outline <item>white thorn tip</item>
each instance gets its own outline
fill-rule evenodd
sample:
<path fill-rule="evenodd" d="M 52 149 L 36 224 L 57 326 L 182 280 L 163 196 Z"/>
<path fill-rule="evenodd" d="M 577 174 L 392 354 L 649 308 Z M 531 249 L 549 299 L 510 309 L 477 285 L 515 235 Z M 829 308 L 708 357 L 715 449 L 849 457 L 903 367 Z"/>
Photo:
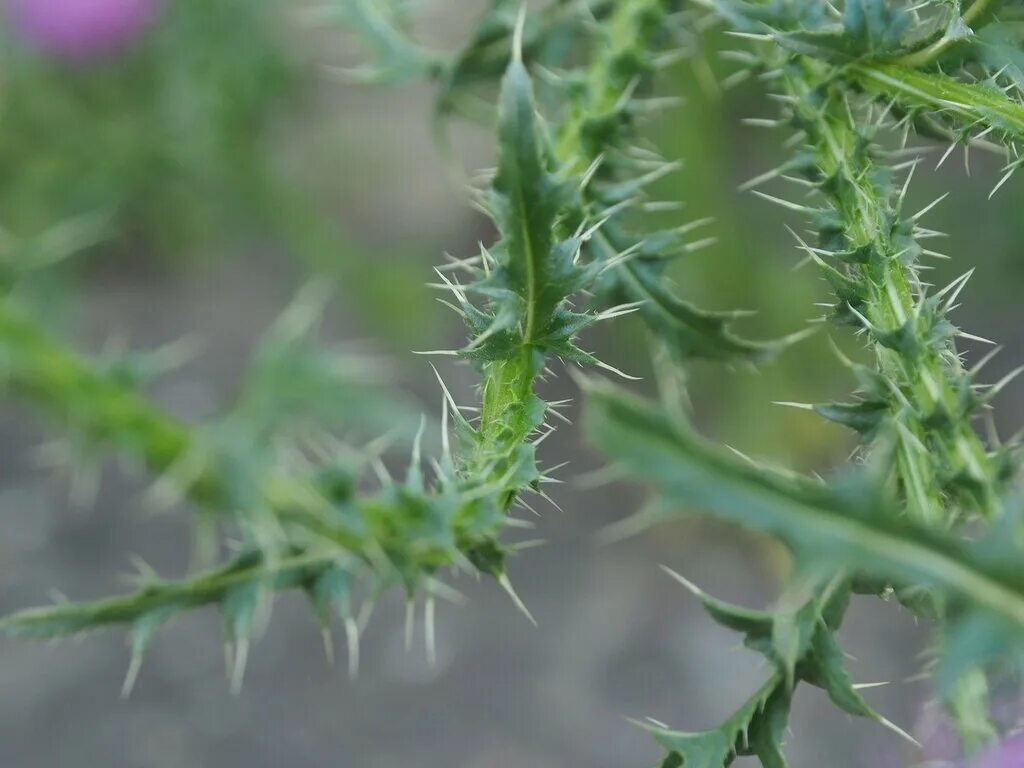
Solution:
<path fill-rule="evenodd" d="M 516 608 L 537 628 L 538 623 L 523 601 L 517 593 L 511 583 L 506 573 L 501 573 L 497 578 L 497 582 L 501 586 L 511 599 Z"/>
<path fill-rule="evenodd" d="M 659 567 L 673 579 L 683 586 L 694 595 L 701 599 L 705 594 L 699 587 L 676 571 L 666 565 L 662 564 Z"/>

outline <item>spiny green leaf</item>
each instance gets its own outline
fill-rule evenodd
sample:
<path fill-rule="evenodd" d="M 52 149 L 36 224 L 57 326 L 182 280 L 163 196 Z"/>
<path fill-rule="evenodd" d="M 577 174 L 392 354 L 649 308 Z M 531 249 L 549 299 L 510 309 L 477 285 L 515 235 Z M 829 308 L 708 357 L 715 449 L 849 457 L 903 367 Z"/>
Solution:
<path fill-rule="evenodd" d="M 978 31 L 977 35 L 969 44 L 969 53 L 984 64 L 992 72 L 999 72 L 1020 86 L 1024 86 L 1024 50 L 1021 45 L 1024 40 L 1024 21 L 1004 21 L 987 25 Z"/>
<path fill-rule="evenodd" d="M 842 19 L 845 36 L 853 41 L 858 45 L 860 53 L 874 56 L 890 53 L 900 48 L 903 37 L 911 25 L 911 18 L 902 6 L 890 4 L 884 0 L 847 0 Z"/>
<path fill-rule="evenodd" d="M 531 80 L 521 60 L 515 58 L 510 65 L 503 82 L 499 111 L 499 169 L 494 184 L 494 207 L 499 228 L 503 234 L 500 276 L 505 286 L 522 300 L 522 343 L 528 345 L 542 338 L 556 308 L 565 300 L 568 286 L 574 284 L 578 271 L 573 262 L 574 253 L 567 247 L 556 247 L 554 228 L 562 207 L 560 203 L 564 193 L 547 167 L 547 150 L 539 130 Z"/>
<path fill-rule="evenodd" d="M 982 84 L 962 82 L 946 75 L 923 72 L 896 64 L 877 62 L 862 62 L 849 66 L 846 71 L 853 80 L 866 90 L 887 99 L 895 98 L 907 107 L 938 111 L 946 119 L 954 119 L 963 124 L 980 124 L 990 126 L 1012 137 L 1024 137 L 1024 105 L 1008 97 L 998 90 Z"/>
<path fill-rule="evenodd" d="M 713 0 L 714 9 L 733 26 L 736 30 L 763 34 L 766 27 L 778 30 L 803 29 L 820 29 L 828 23 L 827 9 L 823 5 L 816 3 L 794 2 L 790 0 L 768 0 L 764 2 L 747 2 L 743 0 Z"/>
<path fill-rule="evenodd" d="M 780 749 L 790 705 L 789 693 L 778 676 L 773 676 L 726 721 L 716 728 L 702 732 L 690 733 L 659 728 L 652 729 L 655 739 L 670 753 L 662 763 L 662 768 L 727 768 L 737 756 L 754 755 L 759 757 L 766 768 L 786 768 L 787 763 Z"/>
<path fill-rule="evenodd" d="M 774 612 L 752 611 L 711 598 L 674 573 L 675 577 L 697 593 L 706 609 L 719 623 L 744 633 L 744 645 L 762 653 L 777 669 L 770 683 L 774 695 L 791 694 L 798 682 L 804 681 L 823 689 L 838 707 L 852 715 L 869 718 L 893 727 L 872 709 L 856 690 L 843 665 L 844 658 L 834 636 L 849 603 L 850 589 L 845 579 L 839 577 L 813 591 L 813 595 L 794 609 L 780 609 Z M 705 757 L 705 749 L 716 758 L 727 755 L 722 765 L 729 763 L 732 752 L 722 752 L 726 744 L 736 743 L 735 754 L 756 754 L 761 758 L 763 766 L 786 765 L 781 752 L 781 735 L 788 722 L 788 708 L 776 707 L 759 715 L 750 724 L 751 736 L 747 742 L 736 742 L 732 737 L 737 716 L 743 722 L 751 710 L 746 708 L 714 730 L 700 734 L 673 734 L 671 741 L 658 739 L 671 750 L 673 755 L 698 762 Z M 763 688 L 750 701 L 764 700 Z M 760 733 L 758 739 L 753 736 L 754 729 Z"/>
<path fill-rule="evenodd" d="M 654 73 L 653 53 L 670 45 L 673 36 L 668 20 L 672 5 L 662 0 L 627 0 L 616 4 L 608 21 L 593 30 L 594 57 L 571 95 L 568 118 L 563 123 L 555 145 L 561 161 L 581 174 L 600 160 L 596 182 L 581 186 L 584 206 L 594 219 L 601 217 L 606 209 L 637 197 L 649 184 L 674 167 L 670 162 L 654 168 L 636 168 L 623 152 L 625 142 L 637 131 L 628 96 Z M 729 328 L 736 313 L 705 311 L 678 297 L 668 287 L 662 271 L 663 262 L 683 245 L 677 232 L 668 236 L 632 235 L 616 218 L 592 236 L 586 248 L 596 262 L 609 263 L 628 250 L 635 256 L 608 270 L 601 281 L 612 301 L 640 302 L 639 313 L 649 328 L 681 359 L 694 358 L 757 361 L 770 358 L 793 339 L 759 343 L 741 338 Z"/>
<path fill-rule="evenodd" d="M 737 313 L 704 310 L 682 299 L 669 290 L 656 268 L 638 259 L 624 263 L 610 271 L 610 277 L 614 279 L 616 292 L 626 301 L 641 302 L 639 312 L 651 330 L 682 358 L 699 358 L 715 360 L 743 360 L 755 362 L 770 358 L 794 340 L 793 338 L 764 342 L 750 341 L 734 333 L 730 327 Z M 609 259 L 614 257 L 614 250 L 608 242 L 596 235 L 592 241 L 601 258 Z"/>
<path fill-rule="evenodd" d="M 865 441 L 871 441 L 877 434 L 880 426 L 889 410 L 889 404 L 883 401 L 875 400 L 865 400 L 860 402 L 850 403 L 826 403 L 814 405 L 814 410 L 820 415 L 829 420 L 843 425 L 859 433 Z"/>
<path fill-rule="evenodd" d="M 335 4 L 325 10 L 336 15 L 358 35 L 360 40 L 374 53 L 375 61 L 372 65 L 347 72 L 363 82 L 396 83 L 406 83 L 437 74 L 443 61 L 442 57 L 427 50 L 413 41 L 402 29 L 405 13 L 403 6 L 408 5 L 402 0 L 336 0 Z"/>
<path fill-rule="evenodd" d="M 477 21 L 472 31 L 458 52 L 445 63 L 440 79 L 438 110 L 442 115 L 455 111 L 462 111 L 471 116 L 481 111 L 474 90 L 476 86 L 486 86 L 502 76 L 509 63 L 517 16 L 522 6 L 518 0 L 490 0 L 488 7 Z M 562 2 L 550 3 L 528 15 L 523 30 L 522 50 L 525 59 L 540 62 L 549 67 L 558 66 L 571 51 L 582 30 L 591 19 L 604 20 L 614 5 L 614 0 L 589 0 L 586 12 L 575 4 Z"/>
<path fill-rule="evenodd" d="M 592 440 L 620 466 L 655 483 L 661 493 L 678 504 L 700 508 L 734 521 L 774 533 L 788 543 L 806 566 L 833 572 L 838 568 L 884 576 L 902 584 L 928 583 L 944 591 L 952 601 L 996 617 L 1019 638 L 1024 636 L 1024 575 L 1017 559 L 1004 556 L 999 559 L 946 535 L 914 525 L 899 515 L 867 476 L 853 477 L 833 486 L 768 471 L 728 455 L 699 439 L 684 425 L 669 418 L 657 408 L 600 383 L 589 386 L 587 428 Z"/>

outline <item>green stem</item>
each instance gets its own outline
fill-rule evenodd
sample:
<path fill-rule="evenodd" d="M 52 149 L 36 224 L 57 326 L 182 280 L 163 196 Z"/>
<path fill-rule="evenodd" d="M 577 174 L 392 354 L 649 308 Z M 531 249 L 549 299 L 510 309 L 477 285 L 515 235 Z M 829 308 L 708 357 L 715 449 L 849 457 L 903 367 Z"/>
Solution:
<path fill-rule="evenodd" d="M 998 515 L 1005 478 L 971 426 L 959 400 L 970 385 L 953 349 L 930 343 L 915 320 L 920 309 L 911 262 L 904 259 L 905 242 L 893 243 L 890 234 L 900 211 L 893 209 L 888 190 L 879 189 L 862 136 L 838 93 L 826 90 L 824 105 L 814 98 L 806 73 L 815 67 L 810 64 L 803 68 L 795 66 L 786 81 L 790 93 L 795 96 L 801 124 L 807 130 L 822 178 L 828 179 L 828 197 L 838 215 L 849 251 L 869 251 L 868 261 L 847 271 L 863 287 L 864 315 L 880 333 L 897 334 L 908 330 L 917 337 L 906 347 L 893 349 L 875 341 L 879 373 L 896 386 L 917 414 L 908 414 L 898 400 L 892 403 L 892 418 L 902 429 L 896 433 L 898 451 L 894 475 L 901 486 L 910 516 L 930 527 L 946 527 L 957 520 L 949 511 L 948 478 L 970 477 L 974 510 L 990 520 Z M 983 670 L 970 670 L 947 692 L 946 701 L 959 730 L 966 750 L 974 750 L 997 739 L 995 728 L 978 706 L 987 702 L 987 683 Z"/>
<path fill-rule="evenodd" d="M 200 507 L 221 514 L 234 512 L 242 530 L 264 524 L 263 510 L 282 525 L 295 528 L 306 539 L 314 537 L 363 562 L 373 564 L 376 553 L 383 552 L 402 562 L 406 574 L 456 562 L 453 555 L 427 535 L 419 535 L 414 528 L 397 532 L 392 524 L 404 504 L 415 506 L 414 500 L 393 499 L 389 494 L 338 497 L 329 477 L 299 476 L 272 469 L 252 478 L 255 488 L 245 488 L 244 499 L 237 496 L 236 462 L 207 446 L 193 428 L 139 395 L 129 383 L 103 370 L 53 339 L 36 325 L 7 298 L 0 301 L 0 357 L 4 361 L 6 385 L 58 421 L 75 430 L 96 446 L 116 449 L 139 459 L 154 476 L 173 474 L 182 464 L 190 467 L 181 479 L 181 492 Z M 505 476 L 514 448 L 532 430 L 525 421 L 509 420 L 508 413 L 533 383 L 533 374 L 525 355 L 522 360 L 491 366 L 484 382 L 488 393 L 484 430 L 469 462 L 482 473 L 468 478 L 484 488 Z M 501 520 L 477 501 L 467 501 L 453 518 L 452 530 L 439 540 L 453 540 L 467 553 L 489 542 L 501 528 Z M 338 503 L 349 510 L 347 517 L 337 515 Z M 502 489 L 504 499 L 510 489 Z"/>
<path fill-rule="evenodd" d="M 1000 91 L 982 85 L 962 82 L 943 74 L 920 72 L 899 64 L 874 61 L 853 63 L 842 70 L 843 74 L 866 91 L 885 100 L 895 100 L 905 108 L 939 111 L 945 119 L 953 119 L 965 128 L 977 127 L 982 129 L 992 127 L 1014 140 L 1024 138 L 1024 105 L 1003 95 Z"/>
<path fill-rule="evenodd" d="M 131 594 L 88 603 L 59 603 L 55 605 L 29 609 L 0 619 L 0 629 L 30 637 L 51 637 L 71 634 L 104 626 L 133 623 L 143 616 L 159 617 L 204 606 L 222 604 L 232 591 L 248 586 L 279 590 L 312 585 L 320 574 L 340 565 L 335 557 L 300 554 L 269 562 L 258 556 L 243 555 L 223 567 L 179 581 L 153 581 Z"/>
<path fill-rule="evenodd" d="M 187 456 L 194 454 L 197 447 L 192 431 L 187 425 L 150 403 L 122 380 L 99 369 L 91 362 L 69 350 L 37 326 L 6 297 L 0 300 L 0 357 L 3 361 L 5 384 L 58 420 L 80 431 L 97 443 L 118 445 L 141 458 L 149 470 L 158 475 L 166 473 Z M 188 491 L 198 502 L 216 504 L 226 501 L 226 491 L 210 466 L 196 473 Z"/>
<path fill-rule="evenodd" d="M 820 82 L 827 76 L 810 74 L 818 65 L 808 62 L 790 68 L 785 83 L 795 102 L 800 125 L 807 131 L 820 178 L 830 182 L 822 187 L 840 222 L 845 250 L 865 254 L 863 263 L 846 266 L 846 273 L 858 286 L 878 363 L 878 371 L 895 386 L 912 408 L 909 413 L 898 398 L 891 401 L 892 417 L 901 428 L 896 437 L 899 448 L 897 474 L 912 514 L 926 524 L 948 525 L 945 485 L 952 478 L 968 478 L 976 489 L 974 511 L 992 519 L 998 508 L 999 470 L 963 413 L 962 396 L 968 377 L 948 343 L 930 341 L 923 320 L 912 256 L 906 253 L 913 240 L 893 240 L 893 229 L 900 212 L 894 209 L 889 190 L 880 186 L 864 140 L 842 101 L 842 93 L 825 88 L 823 100 L 815 93 L 814 77 Z M 886 343 L 883 339 L 903 336 L 906 343 Z"/>

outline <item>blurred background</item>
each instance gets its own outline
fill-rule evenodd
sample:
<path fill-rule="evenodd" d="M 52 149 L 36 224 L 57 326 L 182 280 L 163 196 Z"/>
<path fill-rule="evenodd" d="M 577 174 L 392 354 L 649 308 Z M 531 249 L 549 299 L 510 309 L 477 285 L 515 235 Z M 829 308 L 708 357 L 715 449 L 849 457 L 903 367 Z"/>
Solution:
<path fill-rule="evenodd" d="M 473 212 L 451 166 L 469 172 L 493 163 L 488 130 L 459 123 L 451 127 L 451 160 L 437 147 L 430 87 L 370 88 L 346 83 L 328 67 L 358 63 L 362 51 L 321 4 L 233 0 L 0 0 L 0 244 L 69 240 L 90 245 L 29 283 L 50 324 L 83 351 L 153 348 L 190 335 L 202 339 L 202 352 L 149 388 L 159 403 L 198 423 L 230 404 L 257 338 L 311 277 L 328 282 L 335 296 L 322 334 L 327 341 L 353 343 L 390 359 L 388 383 L 436 416 L 441 398 L 426 360 L 410 351 L 458 346 L 464 330 L 425 287 L 444 251 L 466 256 L 491 235 L 488 223 Z M 0 649 L 0 765 L 24 768 L 67 765 L 154 768 L 313 766 L 480 768 L 605 768 L 653 765 L 660 752 L 626 717 L 652 717 L 688 731 L 716 724 L 746 697 L 763 675 L 759 662 L 656 567 L 664 562 L 719 597 L 758 607 L 774 598 L 788 566 L 784 551 L 765 539 L 699 519 L 613 544 L 601 544 L 598 532 L 642 506 L 644 492 L 624 485 L 592 490 L 571 479 L 601 465 L 567 426 L 543 446 L 550 463 L 573 460 L 535 532 L 548 542 L 511 563 L 512 580 L 540 623 L 534 630 L 493 583 L 461 582 L 468 604 L 439 609 L 437 666 L 428 666 L 422 644 L 403 650 L 401 596 L 383 599 L 364 639 L 362 672 L 355 681 L 323 659 L 317 626 L 301 598 L 285 597 L 253 652 L 243 692 L 232 697 L 224 680 L 218 618 L 211 610 L 177 621 L 157 637 L 131 699 L 117 698 L 128 655 L 116 630 L 53 646 L 4 640 Z M 774 115 L 757 82 L 722 93 L 704 68 L 726 73 L 715 53 L 724 38 L 711 32 L 699 57 L 680 65 L 659 83 L 663 92 L 686 95 L 686 105 L 647 127 L 668 158 L 684 158 L 685 170 L 660 183 L 661 197 L 686 201 L 685 219 L 714 215 L 716 243 L 674 267 L 680 294 L 706 307 L 757 310 L 742 329 L 757 339 L 793 332 L 820 315 L 829 290 L 813 269 L 795 269 L 800 259 L 781 223 L 802 223 L 736 187 L 784 159 L 783 134 L 743 125 L 741 118 Z M 0 409 L 0 610 L 46 602 L 52 587 L 81 600 L 121 591 L 134 552 L 165 574 L 180 573 L 189 559 L 188 510 L 147 515 L 142 502 L 146 478 L 106 460 L 95 502 L 71 503 L 69 477 L 43 460 L 58 431 L 13 397 Z M 690 373 L 691 410 L 704 431 L 742 451 L 800 469 L 826 472 L 847 459 L 853 439 L 815 415 L 771 405 L 843 398 L 855 385 L 829 349 L 829 336 L 853 356 L 858 346 L 844 331 L 826 328 L 760 370 L 697 365 Z M 910 192 L 923 206 L 944 190 L 954 191 L 929 220 L 950 235 L 939 247 L 954 258 L 934 263 L 937 286 L 978 265 L 956 317 L 964 329 L 1007 346 L 989 368 L 992 382 L 1024 358 L 1018 298 L 1024 263 L 1013 244 L 1024 239 L 1024 188 L 1015 178 L 989 200 L 1000 160 L 973 153 L 969 177 L 957 152 L 935 173 L 940 146 Z M 915 673 L 927 633 L 893 607 L 867 600 L 855 606 L 843 634 L 856 681 L 897 681 L 867 694 L 881 712 L 925 741 L 934 758 L 945 755 L 942 726 L 926 703 L 927 684 L 898 682 Z M 883 728 L 843 718 L 813 690 L 799 691 L 790 752 L 794 768 L 883 768 L 910 764 L 914 753 Z M 585 341 L 618 367 L 651 380 L 639 325 L 626 319 Z M 481 2 L 426 3 L 421 32 L 434 45 L 458 45 Z M 1016 432 L 1024 414 L 1024 388 L 1011 384 L 998 400 L 1002 434 Z M 442 371 L 461 401 L 472 399 L 472 371 L 443 362 Z M 576 394 L 564 379 L 549 386 L 551 398 Z"/>

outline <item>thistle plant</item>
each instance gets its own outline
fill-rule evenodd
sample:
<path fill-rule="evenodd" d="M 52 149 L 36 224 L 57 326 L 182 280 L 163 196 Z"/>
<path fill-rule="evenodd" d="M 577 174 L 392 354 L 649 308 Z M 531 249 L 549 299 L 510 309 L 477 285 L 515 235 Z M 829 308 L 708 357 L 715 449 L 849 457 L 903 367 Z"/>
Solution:
<path fill-rule="evenodd" d="M 295 426 L 295 415 L 282 414 L 282 392 L 245 389 L 239 406 L 213 430 L 193 430 L 144 400 L 123 376 L 112 375 L 74 354 L 31 326 L 12 304 L 4 324 L 10 384 L 75 427 L 86 442 L 112 446 L 138 458 L 166 487 L 191 500 L 242 538 L 243 552 L 217 568 L 174 582 L 146 574 L 140 589 L 131 595 L 85 604 L 64 604 L 26 611 L 3 620 L 3 627 L 18 634 L 55 637 L 114 622 L 129 626 L 134 659 L 125 688 L 130 687 L 153 631 L 182 610 L 215 603 L 224 614 L 225 638 L 234 651 L 234 682 L 240 682 L 251 624 L 259 603 L 276 590 L 306 589 L 326 630 L 331 609 L 341 610 L 348 636 L 351 668 L 356 669 L 360 615 L 354 605 L 358 596 L 366 607 L 388 586 L 403 585 L 412 599 L 425 594 L 428 615 L 433 616 L 433 596 L 451 594 L 436 574 L 446 566 L 492 575 L 515 597 L 504 567 L 510 546 L 499 541 L 499 533 L 514 520 L 507 513 L 528 494 L 546 495 L 542 487 L 549 478 L 538 465 L 534 447 L 549 434 L 559 403 L 545 403 L 533 391 L 551 357 L 608 367 L 576 345 L 579 331 L 631 308 L 576 312 L 569 301 L 621 260 L 583 264 L 579 252 L 589 233 L 587 219 L 566 232 L 588 177 L 550 171 L 551 152 L 536 120 L 532 84 L 520 58 L 515 57 L 504 79 L 499 113 L 500 163 L 492 185 L 479 199 L 501 236 L 476 257 L 448 264 L 437 273 L 470 331 L 470 343 L 455 353 L 476 363 L 481 375 L 479 417 L 471 424 L 445 389 L 442 454 L 433 461 L 430 475 L 424 474 L 418 438 L 405 480 L 393 482 L 382 468 L 380 490 L 365 492 L 359 473 L 370 462 L 322 448 L 328 459 L 299 473 L 283 470 L 273 456 L 251 447 Z M 353 413 L 377 413 L 342 391 L 346 366 L 322 361 L 314 350 L 292 349 L 314 317 L 305 300 L 284 315 L 279 328 L 272 329 L 262 355 L 278 365 L 278 378 L 286 392 L 296 390 L 293 376 L 308 367 L 314 392 L 342 399 Z"/>
<path fill-rule="evenodd" d="M 990 684 L 1013 685 L 1024 663 L 1024 517 L 1018 492 L 1019 445 L 998 439 L 991 402 L 1014 375 L 985 386 L 979 376 L 990 355 L 969 366 L 958 348 L 961 339 L 984 341 L 958 328 L 951 317 L 972 270 L 942 288 L 926 282 L 936 202 L 913 212 L 906 199 L 922 155 L 906 145 L 912 135 L 946 143 L 939 165 L 958 147 L 1007 155 L 994 195 L 1023 163 L 1018 145 L 1024 135 L 1024 73 L 1019 50 L 1021 9 L 1014 3 L 755 0 L 559 0 L 528 9 L 509 0 L 492 0 L 460 51 L 435 51 L 410 35 L 406 3 L 341 0 L 325 12 L 357 34 L 368 58 L 342 75 L 366 83 L 434 82 L 439 124 L 462 115 L 494 128 L 498 163 L 471 192 L 473 203 L 493 222 L 494 240 L 437 267 L 435 287 L 468 328 L 464 347 L 430 353 L 471 363 L 479 379 L 478 403 L 460 407 L 442 381 L 441 451 L 425 460 L 421 426 L 403 478 L 393 479 L 381 458 L 382 441 L 356 442 L 360 435 L 406 431 L 400 407 L 382 398 L 360 363 L 329 354 L 310 337 L 325 296 L 309 288 L 268 333 L 236 405 L 214 423 L 193 426 L 163 411 L 142 393 L 146 373 L 161 369 L 159 353 L 136 361 L 87 358 L 42 328 L 25 299 L 32 266 L 58 257 L 17 258 L 33 244 L 11 241 L 0 308 L 0 354 L 6 386 L 72 431 L 71 444 L 91 454 L 106 448 L 131 457 L 156 478 L 157 497 L 190 502 L 210 568 L 174 580 L 143 572 L 139 589 L 124 596 L 28 609 L 0 619 L 0 628 L 17 635 L 52 638 L 116 624 L 128 629 L 132 654 L 125 690 L 131 689 L 147 647 L 163 623 L 203 605 L 219 608 L 235 686 L 240 685 L 255 617 L 278 591 L 305 590 L 330 648 L 331 613 L 340 614 L 355 671 L 359 637 L 375 598 L 392 587 L 406 591 L 411 617 L 422 600 L 431 654 L 435 599 L 455 594 L 443 579 L 449 570 L 492 576 L 529 618 L 507 575 L 507 558 L 520 546 L 507 535 L 557 471 L 538 457 L 565 403 L 542 400 L 540 384 L 566 367 L 584 366 L 585 432 L 619 475 L 647 482 L 656 500 L 628 524 L 634 530 L 700 511 L 776 536 L 793 553 L 793 570 L 776 606 L 758 609 L 724 603 L 670 570 L 710 614 L 768 661 L 766 680 L 723 724 L 701 733 L 647 725 L 665 751 L 662 768 L 722 768 L 751 755 L 767 768 L 786 766 L 784 743 L 792 702 L 801 685 L 820 687 L 838 709 L 908 735 L 871 706 L 847 671 L 838 633 L 851 601 L 869 596 L 895 601 L 934 629 L 925 670 L 957 730 L 965 754 L 984 762 L 1015 759 L 989 701 Z M 657 77 L 718 26 L 742 44 L 725 55 L 736 69 L 727 82 L 751 78 L 770 87 L 780 114 L 759 123 L 790 132 L 785 160 L 742 186 L 786 212 L 800 256 L 821 273 L 833 294 L 824 320 L 865 347 L 857 363 L 836 352 L 858 387 L 848 402 L 786 403 L 852 429 L 859 440 L 853 462 L 827 480 L 740 457 L 696 433 L 677 387 L 663 387 L 661 402 L 645 400 L 594 374 L 631 378 L 584 348 L 582 332 L 635 312 L 661 365 L 678 385 L 696 361 L 759 365 L 808 335 L 799 330 L 782 339 L 747 339 L 733 328 L 741 313 L 704 310 L 669 279 L 670 263 L 712 242 L 713 223 L 704 219 L 656 230 L 646 215 L 678 203 L 650 198 L 654 182 L 677 168 L 645 139 L 644 120 L 677 103 Z M 348 441 L 322 435 L 324 422 L 343 425 Z M 223 544 L 229 535 L 242 542 L 232 555 Z"/>
<path fill-rule="evenodd" d="M 793 689 L 800 680 L 822 687 L 846 713 L 879 719 L 850 682 L 834 637 L 852 592 L 893 593 L 910 610 L 939 620 L 943 631 L 936 648 L 935 678 L 968 752 L 997 737 L 987 714 L 985 669 L 1019 663 L 1019 632 L 1002 612 L 1019 599 L 1019 515 L 1012 491 L 1018 463 L 1014 447 L 982 442 L 971 422 L 1009 379 L 982 392 L 956 352 L 954 338 L 967 336 L 946 317 L 971 273 L 932 293 L 919 275 L 920 260 L 934 254 L 918 242 L 938 234 L 917 223 L 933 206 L 907 216 L 902 205 L 917 160 L 889 165 L 876 137 L 890 122 L 927 126 L 928 133 L 952 131 L 954 143 L 969 143 L 977 122 L 957 127 L 941 107 L 950 95 L 948 77 L 903 69 L 908 63 L 923 64 L 944 50 L 951 30 L 967 26 L 957 12 L 941 37 L 916 53 L 896 53 L 924 43 L 911 43 L 910 12 L 883 4 L 852 2 L 840 13 L 829 7 L 809 25 L 806 8 L 724 4 L 716 9 L 759 48 L 738 52 L 734 59 L 777 82 L 785 112 L 779 123 L 796 129 L 797 156 L 746 186 L 755 187 L 777 176 L 788 176 L 811 192 L 808 203 L 757 194 L 811 219 L 813 246 L 794 233 L 800 248 L 819 266 L 836 294 L 830 321 L 856 329 L 876 355 L 873 367 L 850 364 L 861 386 L 856 401 L 804 406 L 859 433 L 864 467 L 832 488 L 733 460 L 695 440 L 687 427 L 659 428 L 630 446 L 622 432 L 653 424 L 649 408 L 599 388 L 592 402 L 592 434 L 619 462 L 656 480 L 664 495 L 779 534 L 797 557 L 793 589 L 807 597 L 778 612 L 757 613 L 719 603 L 694 588 L 716 620 L 745 634 L 745 644 L 765 654 L 777 670 L 764 686 L 722 727 L 699 735 L 659 729 L 657 736 L 670 752 L 665 765 L 726 764 L 739 754 L 756 755 L 765 766 L 783 764 L 781 741 Z M 936 574 L 926 574 L 923 561 L 942 552 L 978 577 L 986 572 L 1008 601 L 998 612 L 948 579 L 957 569 L 952 562 L 936 563 Z M 966 524 L 980 524 L 991 532 L 970 547 L 955 538 Z M 846 529 L 831 537 L 802 515 L 810 509 Z M 792 516 L 776 517 L 766 500 L 780 491 Z M 903 99 L 913 81 L 947 94 L 930 100 L 925 92 Z M 1018 107 L 1000 92 L 995 101 L 1010 114 Z M 1005 129 L 1003 122 L 983 122 L 987 135 Z M 906 544 L 924 548 L 921 559 L 899 549 Z M 965 95 L 990 89 L 972 83 L 961 87 Z M 736 484 L 716 474 L 728 465 Z M 876 535 L 892 539 L 861 546 Z M 875 63 L 894 56 L 901 64 Z M 813 502 L 802 493 L 825 495 Z M 892 77 L 892 90 L 878 86 Z"/>

